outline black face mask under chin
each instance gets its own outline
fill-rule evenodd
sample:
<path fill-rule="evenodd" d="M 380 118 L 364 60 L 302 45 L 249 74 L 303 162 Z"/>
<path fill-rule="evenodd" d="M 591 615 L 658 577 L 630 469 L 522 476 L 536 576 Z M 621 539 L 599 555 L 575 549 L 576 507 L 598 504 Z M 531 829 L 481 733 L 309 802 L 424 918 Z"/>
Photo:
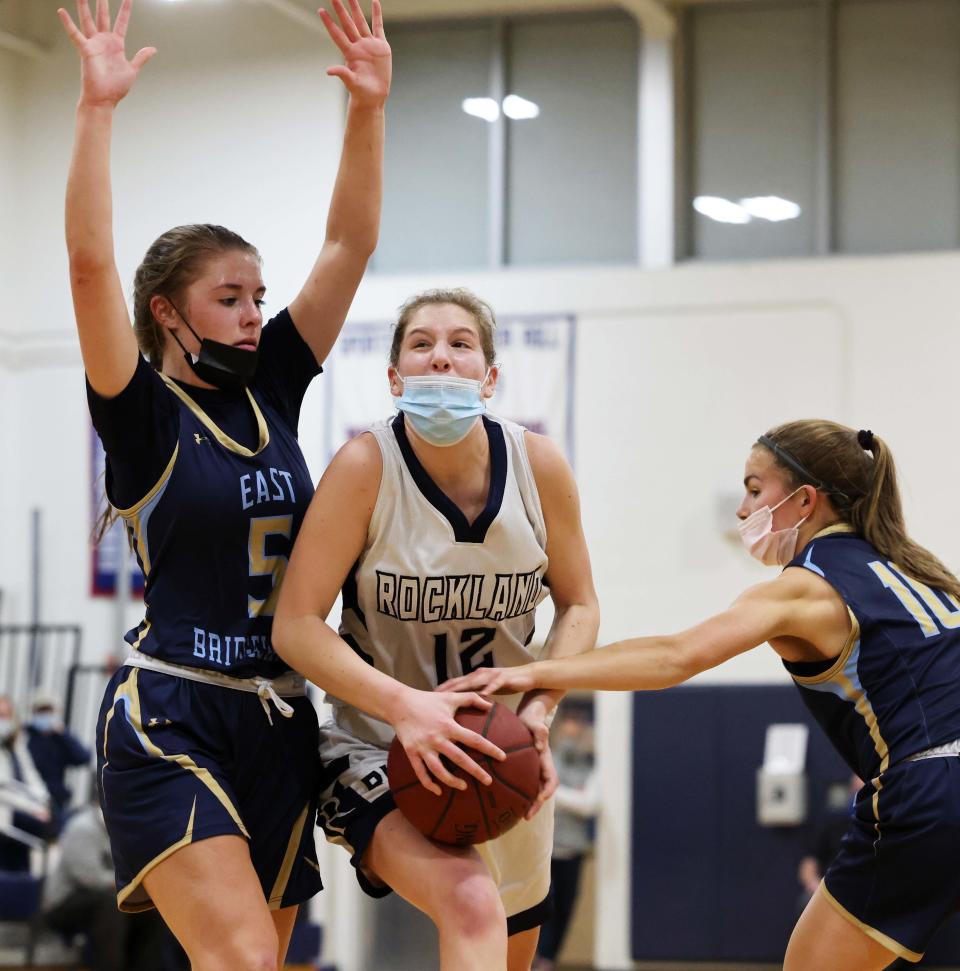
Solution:
<path fill-rule="evenodd" d="M 190 331 L 200 342 L 200 351 L 198 357 L 188 352 L 174 331 L 170 332 L 184 352 L 184 358 L 194 374 L 202 380 L 223 390 L 237 391 L 245 388 L 255 376 L 258 359 L 258 350 L 251 350 L 240 348 L 205 338 L 200 338 L 180 311 L 174 307 L 181 319 Z"/>

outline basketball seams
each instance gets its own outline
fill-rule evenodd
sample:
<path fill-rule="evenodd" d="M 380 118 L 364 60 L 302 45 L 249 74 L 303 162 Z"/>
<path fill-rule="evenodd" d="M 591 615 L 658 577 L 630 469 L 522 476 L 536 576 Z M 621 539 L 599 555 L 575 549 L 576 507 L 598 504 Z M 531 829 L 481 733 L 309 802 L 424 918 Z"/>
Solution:
<path fill-rule="evenodd" d="M 481 790 L 479 781 L 471 777 L 469 781 L 472 782 L 473 792 L 480 810 L 482 821 L 489 840 L 499 834 L 494 833 L 487 815 L 486 808 Z"/>
<path fill-rule="evenodd" d="M 525 792 L 512 783 L 501 776 L 491 767 L 490 771 L 492 775 L 500 785 L 522 797 L 524 799 L 532 803 L 536 795 L 531 795 Z"/>
<path fill-rule="evenodd" d="M 480 734 L 485 738 L 487 738 L 490 727 L 500 706 L 496 703 L 494 703 L 489 710 L 484 724 Z"/>
<path fill-rule="evenodd" d="M 424 835 L 437 842 L 463 846 L 495 839 L 521 820 L 534 800 L 539 784 L 539 758 L 532 734 L 509 707 L 495 702 L 489 710 L 463 709 L 455 715 L 458 722 L 498 745 L 507 757 L 506 762 L 500 763 L 463 745 L 458 746 L 491 775 L 492 785 L 488 788 L 443 756 L 444 764 L 468 784 L 464 790 L 448 788 L 439 798 L 429 794 L 412 774 L 408 757 L 396 738 L 392 743 L 387 762 L 387 778 L 396 781 L 391 787 L 397 806 Z M 531 795 L 522 788 L 529 783 Z"/>
<path fill-rule="evenodd" d="M 446 801 L 446 805 L 442 808 L 430 833 L 428 838 L 434 838 L 434 834 L 440 829 L 446 816 L 453 804 L 458 790 L 450 789 L 450 793 Z"/>
<path fill-rule="evenodd" d="M 535 748 L 535 743 L 532 741 L 508 747 L 502 747 L 502 751 L 507 755 L 524 750 L 528 748 Z"/>
<path fill-rule="evenodd" d="M 418 778 L 399 786 L 391 787 L 394 796 L 405 792 L 415 786 L 421 784 Z"/>

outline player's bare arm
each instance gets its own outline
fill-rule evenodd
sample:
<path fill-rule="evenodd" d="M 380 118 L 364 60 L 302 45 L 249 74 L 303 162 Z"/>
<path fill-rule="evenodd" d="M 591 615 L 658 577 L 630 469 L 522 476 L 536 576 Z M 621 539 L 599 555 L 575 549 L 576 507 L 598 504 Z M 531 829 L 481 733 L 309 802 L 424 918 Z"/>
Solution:
<path fill-rule="evenodd" d="M 77 108 L 74 145 L 67 184 L 65 222 L 71 288 L 84 366 L 93 390 L 105 397 L 114 397 L 127 385 L 135 369 L 139 354 L 115 261 L 110 166 L 110 150 L 114 110 L 131 90 L 142 68 L 157 50 L 152 47 L 141 48 L 129 61 L 125 52 L 125 38 L 131 14 L 133 0 L 124 0 L 111 27 L 107 0 L 97 1 L 95 18 L 85 0 L 77 0 L 78 25 L 64 9 L 57 10 L 63 27 L 81 57 L 81 95 Z"/>
<path fill-rule="evenodd" d="M 599 605 L 592 574 L 589 554 L 582 526 L 579 494 L 571 468 L 555 443 L 544 436 L 526 432 L 525 440 L 540 499 L 546 526 L 548 566 L 546 575 L 555 609 L 555 618 L 546 638 L 542 656 L 546 658 L 560 658 L 582 653 L 595 647 L 600 618 Z M 562 696 L 562 691 L 550 693 L 553 708 Z"/>
<path fill-rule="evenodd" d="M 588 550 L 582 528 L 579 495 L 572 471 L 557 445 L 545 436 L 526 432 L 525 443 L 536 482 L 546 527 L 548 566 L 546 576 L 555 610 L 554 620 L 545 640 L 542 658 L 562 658 L 593 650 L 599 625 L 599 606 L 592 575 Z M 549 730 L 546 720 L 564 694 L 562 690 L 537 689 L 526 693 L 517 711 L 532 730 L 542 762 L 541 790 L 527 817 L 534 815 L 555 790 L 558 782 L 549 747 Z"/>
<path fill-rule="evenodd" d="M 325 360 L 339 333 L 378 238 L 382 196 L 384 136 L 384 106 L 390 90 L 392 67 L 391 51 L 384 32 L 382 11 L 379 0 L 373 0 L 371 21 L 369 25 L 357 0 L 349 0 L 349 11 L 340 0 L 332 0 L 339 23 L 324 10 L 318 11 L 331 39 L 342 54 L 344 63 L 330 67 L 326 74 L 340 78 L 349 93 L 349 99 L 342 154 L 327 219 L 325 242 L 302 290 L 289 306 L 291 317 L 319 364 Z"/>
<path fill-rule="evenodd" d="M 655 690 L 673 686 L 769 641 L 786 660 L 818 660 L 839 655 L 851 625 L 845 607 L 827 583 L 803 570 L 788 570 L 775 579 L 749 588 L 727 610 L 677 634 L 633 638 L 613 643 L 587 655 L 540 661 L 514 669 L 490 669 L 477 671 L 447 683 L 452 688 L 489 693 L 528 691 L 535 687 L 607 690 Z"/>

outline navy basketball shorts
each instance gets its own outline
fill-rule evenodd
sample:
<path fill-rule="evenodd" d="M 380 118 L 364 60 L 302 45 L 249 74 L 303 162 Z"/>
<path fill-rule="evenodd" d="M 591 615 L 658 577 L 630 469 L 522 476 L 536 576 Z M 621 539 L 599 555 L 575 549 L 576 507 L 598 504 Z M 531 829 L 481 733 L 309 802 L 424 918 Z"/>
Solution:
<path fill-rule="evenodd" d="M 363 865 L 363 858 L 379 822 L 396 807 L 387 778 L 387 749 L 354 736 L 331 719 L 321 726 L 320 753 L 323 765 L 320 792 L 318 821 L 329 841 L 349 851 L 360 887 L 370 896 L 383 897 L 392 891 Z M 551 798 L 531 821 L 522 821 L 504 835 L 476 847 L 496 885 L 507 915 L 508 934 L 515 934 L 539 926 L 549 914 L 550 867 L 553 841 L 554 804 Z"/>
<path fill-rule="evenodd" d="M 938 927 L 960 904 L 960 760 L 954 756 L 899 763 L 881 775 L 879 790 L 869 783 L 860 791 L 855 804 L 851 827 L 844 837 L 837 857 L 827 870 L 821 890 L 840 914 L 876 941 L 907 961 L 919 961 Z"/>
<path fill-rule="evenodd" d="M 319 772 L 317 715 L 307 696 L 286 699 L 295 711 L 289 719 L 271 707 L 272 726 L 257 694 L 123 665 L 107 686 L 98 722 L 97 753 L 100 796 L 114 860 L 118 907 L 132 913 L 154 907 L 142 883 L 152 868 L 183 847 L 214 835 L 238 835 L 245 838 L 269 908 L 273 910 L 302 903 L 322 889 L 313 834 Z"/>

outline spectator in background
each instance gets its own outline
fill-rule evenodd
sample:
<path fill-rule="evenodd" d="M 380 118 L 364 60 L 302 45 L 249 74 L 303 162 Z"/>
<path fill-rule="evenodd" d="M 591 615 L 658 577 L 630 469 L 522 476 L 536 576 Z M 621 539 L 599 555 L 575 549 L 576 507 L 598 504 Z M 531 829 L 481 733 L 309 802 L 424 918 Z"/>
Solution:
<path fill-rule="evenodd" d="M 50 795 L 55 831 L 59 831 L 71 800 L 71 793 L 65 781 L 66 768 L 87 765 L 90 761 L 92 753 L 78 738 L 65 728 L 58 716 L 57 706 L 54 699 L 41 696 L 34 700 L 32 717 L 25 727 L 28 749 L 35 765 Z"/>
<path fill-rule="evenodd" d="M 591 719 L 588 708 L 574 700 L 562 703 L 553 729 L 554 737 L 553 752 L 559 783 L 555 796 L 555 818 L 554 845 L 551 862 L 551 885 L 552 913 L 542 926 L 533 971 L 553 971 L 571 920 L 579 892 L 583 863 L 593 844 L 592 818 L 599 812 L 599 797 L 594 766 Z"/>
<path fill-rule="evenodd" d="M 85 935 L 84 961 L 91 971 L 176 971 L 187 966 L 185 957 L 156 911 L 128 914 L 117 910 L 115 880 L 110 847 L 102 812 L 97 802 L 97 790 L 95 780 L 90 786 L 90 801 L 68 818 L 60 837 L 60 856 L 44 885 L 43 906 L 45 922 L 54 930 L 69 937 Z"/>
<path fill-rule="evenodd" d="M 17 719 L 12 699 L 3 694 L 0 698 L 0 869 L 9 872 L 25 872 L 30 870 L 29 846 L 16 838 L 16 831 L 43 838 L 48 837 L 51 815 L 49 794 L 35 766 Z"/>

